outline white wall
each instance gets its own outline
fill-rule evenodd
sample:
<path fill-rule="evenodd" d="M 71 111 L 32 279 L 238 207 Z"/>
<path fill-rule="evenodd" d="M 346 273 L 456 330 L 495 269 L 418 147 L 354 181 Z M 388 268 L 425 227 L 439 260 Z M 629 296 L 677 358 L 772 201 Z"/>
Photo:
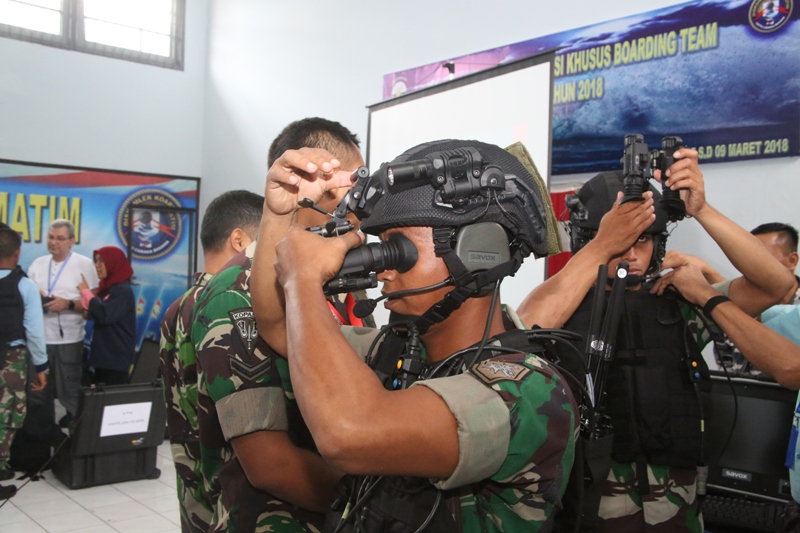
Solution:
<path fill-rule="evenodd" d="M 221 192 L 237 187 L 262 192 L 267 149 L 272 139 L 289 121 L 308 116 L 320 116 L 341 121 L 366 141 L 368 105 L 381 101 L 383 74 L 678 3 L 674 0 L 654 0 L 644 5 L 640 0 L 575 0 L 554 11 L 543 9 L 541 4 L 518 0 L 408 1 L 391 4 L 365 0 L 279 2 L 258 0 L 188 0 L 187 9 L 186 69 L 180 72 L 0 38 L 0 158 L 69 165 L 202 177 L 201 208 Z M 705 165 L 709 201 L 748 229 L 764 221 L 781 220 L 800 226 L 797 209 L 799 158 L 780 159 Z M 692 221 L 683 221 L 670 241 L 671 246 L 708 256 L 726 275 L 734 274 Z M 554 181 L 570 181 L 577 177 L 558 177 Z"/>
<path fill-rule="evenodd" d="M 209 60 L 203 170 L 204 205 L 225 189 L 236 186 L 262 190 L 268 145 L 284 126 L 294 120 L 308 116 L 319 116 L 340 121 L 366 141 L 368 113 L 365 106 L 381 101 L 384 74 L 651 9 L 678 3 L 673 0 L 650 1 L 646 7 L 638 0 L 616 0 L 599 9 L 597 1 L 577 0 L 554 12 L 542 9 L 541 3 L 506 0 L 487 2 L 483 0 L 411 0 L 389 3 L 365 0 L 269 2 L 261 0 L 213 0 L 209 41 Z"/>
<path fill-rule="evenodd" d="M 200 177 L 202 170 L 203 110 L 207 57 L 208 0 L 190 0 L 187 4 L 186 17 L 185 70 L 178 71 L 8 39 L 0 39 L 0 158 L 45 163 Z"/>

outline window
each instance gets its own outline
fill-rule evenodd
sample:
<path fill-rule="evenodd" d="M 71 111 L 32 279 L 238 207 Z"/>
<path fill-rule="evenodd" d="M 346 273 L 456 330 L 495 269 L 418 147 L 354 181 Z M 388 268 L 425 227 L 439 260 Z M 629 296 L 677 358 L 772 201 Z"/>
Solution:
<path fill-rule="evenodd" d="M 169 68 L 183 70 L 183 49 L 185 0 L 0 0 L 0 36 Z"/>

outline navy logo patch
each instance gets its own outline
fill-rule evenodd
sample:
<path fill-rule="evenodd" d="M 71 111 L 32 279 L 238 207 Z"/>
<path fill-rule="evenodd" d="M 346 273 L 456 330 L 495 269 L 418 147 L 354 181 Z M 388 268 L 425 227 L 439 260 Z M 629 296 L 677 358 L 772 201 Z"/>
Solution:
<path fill-rule="evenodd" d="M 749 21 L 752 28 L 761 33 L 769 33 L 775 31 L 784 25 L 790 19 L 793 9 L 793 0 L 752 0 L 749 11 Z"/>
<path fill-rule="evenodd" d="M 254 351 L 258 338 L 257 326 L 252 308 L 243 308 L 230 311 L 228 313 L 237 333 L 245 348 L 248 354 L 252 355 Z"/>
<path fill-rule="evenodd" d="M 470 372 L 481 381 L 489 385 L 504 381 L 521 381 L 533 371 L 529 368 L 521 364 L 492 360 L 485 360 L 478 364 L 474 365 L 470 368 Z"/>
<path fill-rule="evenodd" d="M 117 213 L 117 232 L 122 243 L 126 246 L 130 245 L 133 259 L 150 260 L 162 258 L 173 251 L 181 238 L 183 221 L 179 212 L 174 210 L 182 207 L 176 197 L 164 190 L 156 188 L 143 188 L 127 197 Z"/>

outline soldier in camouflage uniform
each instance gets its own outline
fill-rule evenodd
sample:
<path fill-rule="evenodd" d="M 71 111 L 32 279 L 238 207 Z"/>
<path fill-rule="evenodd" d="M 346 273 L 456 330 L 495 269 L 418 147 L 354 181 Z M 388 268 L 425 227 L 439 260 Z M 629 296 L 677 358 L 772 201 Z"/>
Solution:
<path fill-rule="evenodd" d="M 287 360 L 277 356 L 259 336 L 251 305 L 251 269 L 254 244 L 236 257 L 212 279 L 195 306 L 192 338 L 197 352 L 200 441 L 203 474 L 210 482 L 211 497 L 215 504 L 210 531 L 286 531 L 319 531 L 323 521 L 322 513 L 333 494 L 333 487 L 342 474 L 330 468 L 318 454 L 300 415 L 289 380 Z M 330 147 L 351 171 L 363 164 L 355 136 L 338 123 L 313 117 L 289 124 L 270 147 L 270 164 L 276 152 L 280 156 L 286 146 L 299 148 L 309 145 L 321 144 Z M 347 306 L 338 301 L 328 303 L 328 315 L 346 323 L 352 320 Z M 308 208 L 301 214 L 309 224 L 322 224 L 328 218 Z M 341 192 L 320 203 L 324 209 L 332 210 L 338 201 Z"/>
<path fill-rule="evenodd" d="M 361 220 L 361 230 L 397 244 L 407 240 L 419 252 L 415 264 L 392 265 L 378 275 L 385 293 L 394 295 L 387 307 L 403 319 L 410 333 L 406 340 L 412 352 L 420 349 L 422 378 L 409 388 L 388 391 L 362 359 L 389 329 L 342 328 L 326 314 L 322 284 L 337 272 L 347 249 L 362 243 L 355 231 L 326 240 L 291 223 L 296 197 L 309 197 L 347 181 L 326 152 L 289 152 L 269 172 L 264 220 L 273 242 L 263 238 L 258 245 L 257 264 L 271 265 L 277 254 L 277 276 L 285 295 L 286 309 L 254 302 L 261 333 L 275 350 L 287 354 L 298 405 L 323 456 L 336 467 L 348 473 L 369 476 L 345 479 L 325 531 L 410 532 L 419 530 L 480 532 L 549 531 L 571 468 L 577 417 L 573 397 L 563 377 L 545 360 L 523 349 L 494 345 L 514 324 L 492 295 L 498 280 L 514 272 L 526 255 L 548 253 L 544 203 L 534 179 L 519 160 L 501 148 L 474 141 L 441 141 L 415 147 L 395 161 L 415 160 L 450 150 L 465 175 L 448 175 L 446 186 L 465 185 L 473 190 L 458 198 L 455 210 L 426 179 L 397 192 L 387 185 L 388 168 L 384 165 L 372 177 L 386 188 L 364 192 L 364 198 L 378 198 L 369 215 Z M 469 254 L 459 256 L 451 245 L 457 243 L 487 261 L 466 272 L 458 270 Z M 480 183 L 497 185 L 504 180 L 502 197 L 481 188 Z M 276 286 L 266 271 L 253 282 L 268 288 Z M 470 169 L 461 168 L 463 153 L 473 157 Z M 473 241 L 474 231 L 492 237 Z M 298 182 L 295 177 L 310 174 L 312 179 Z M 276 241 L 288 230 L 286 238 L 275 248 Z"/>
<path fill-rule="evenodd" d="M 213 513 L 213 506 L 208 491 L 208 481 L 202 476 L 197 409 L 197 375 L 195 350 L 191 340 L 192 311 L 198 296 L 213 275 L 226 263 L 253 241 L 259 226 L 263 201 L 262 196 L 243 190 L 224 192 L 207 206 L 201 227 L 200 238 L 203 249 L 205 272 L 195 273 L 193 286 L 169 307 L 161 324 L 161 371 L 167 408 L 167 422 L 172 454 L 176 470 L 179 507 L 182 532 L 206 533 Z"/>
<path fill-rule="evenodd" d="M 10 449 L 16 432 L 22 425 L 26 414 L 26 392 L 29 358 L 32 358 L 37 373 L 30 389 L 36 392 L 45 388 L 47 381 L 48 359 L 45 346 L 42 303 L 35 283 L 27 278 L 18 264 L 21 246 L 20 234 L 0 222 L 0 317 L 0 404 L 0 482 L 14 477 L 14 471 L 9 468 Z M 16 493 L 15 485 L 0 486 L 0 500 L 8 499 Z"/>
<path fill-rule="evenodd" d="M 614 355 L 606 382 L 607 410 L 614 436 L 611 467 L 595 515 L 584 509 L 584 530 L 662 532 L 682 531 L 703 532 L 696 487 L 697 466 L 702 464 L 702 415 L 696 388 L 702 389 L 707 371 L 699 351 L 711 340 L 698 311 L 707 317 L 731 314 L 755 322 L 744 313 L 756 314 L 784 296 L 791 280 L 758 240 L 706 203 L 697 151 L 681 147 L 665 179 L 670 187 L 680 191 L 688 213 L 702 225 L 743 276 L 729 283 L 726 296 L 708 284 L 697 264 L 672 262 L 673 271 L 653 281 L 645 276 L 658 276 L 665 253 L 668 216 L 658 193 L 652 185 L 644 193 L 645 201 L 622 203 L 622 172 L 601 173 L 582 186 L 571 209 L 570 219 L 573 257 L 563 270 L 530 292 L 518 310 L 523 323 L 547 328 L 560 327 L 586 335 L 598 266 L 607 263 L 612 277 L 620 260 L 629 264 L 628 283 Z M 669 286 L 677 289 L 685 300 L 677 300 Z M 722 330 L 735 327 L 719 321 Z"/>

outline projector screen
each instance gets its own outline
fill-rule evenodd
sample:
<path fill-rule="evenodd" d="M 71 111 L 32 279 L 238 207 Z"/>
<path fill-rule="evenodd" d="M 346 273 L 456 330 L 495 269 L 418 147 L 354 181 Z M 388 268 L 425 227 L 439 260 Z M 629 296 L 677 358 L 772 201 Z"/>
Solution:
<path fill-rule="evenodd" d="M 417 144 L 440 139 L 473 139 L 506 147 L 520 140 L 528 149 L 540 173 L 548 185 L 550 176 L 552 67 L 553 51 L 484 71 L 427 89 L 392 99 L 369 107 L 369 125 L 367 149 L 367 164 L 372 171 Z M 504 279 L 501 288 L 501 300 L 515 309 L 529 291 L 545 279 L 546 257 L 535 261 L 529 256 L 514 277 Z M 388 323 L 388 313 L 381 305 L 373 313 L 378 326 Z M 370 298 L 379 296 L 378 289 L 371 289 Z"/>

